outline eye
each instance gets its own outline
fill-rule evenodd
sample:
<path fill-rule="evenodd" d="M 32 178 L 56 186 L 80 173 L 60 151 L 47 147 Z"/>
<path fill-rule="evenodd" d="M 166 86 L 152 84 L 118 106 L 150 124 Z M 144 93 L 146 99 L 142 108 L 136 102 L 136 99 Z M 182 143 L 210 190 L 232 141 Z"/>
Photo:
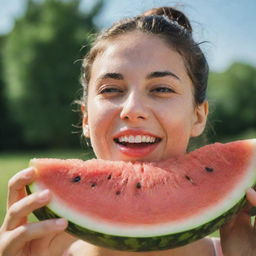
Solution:
<path fill-rule="evenodd" d="M 169 87 L 164 86 L 161 86 L 151 89 L 151 92 L 164 93 L 174 93 L 175 91 Z"/>
<path fill-rule="evenodd" d="M 115 87 L 105 87 L 99 90 L 99 94 L 111 94 L 118 93 L 122 93 L 123 91 L 122 89 Z"/>

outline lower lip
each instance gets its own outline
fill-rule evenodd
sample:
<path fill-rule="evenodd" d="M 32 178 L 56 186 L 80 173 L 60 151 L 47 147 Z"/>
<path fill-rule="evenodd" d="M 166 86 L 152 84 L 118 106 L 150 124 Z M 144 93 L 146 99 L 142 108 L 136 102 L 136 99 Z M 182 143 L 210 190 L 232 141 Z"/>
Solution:
<path fill-rule="evenodd" d="M 142 147 L 127 147 L 123 145 L 119 144 L 117 144 L 118 147 L 121 152 L 126 155 L 130 157 L 144 157 L 148 155 L 149 154 L 154 151 L 158 144 L 159 143 L 154 143 L 156 144 L 149 144 Z"/>

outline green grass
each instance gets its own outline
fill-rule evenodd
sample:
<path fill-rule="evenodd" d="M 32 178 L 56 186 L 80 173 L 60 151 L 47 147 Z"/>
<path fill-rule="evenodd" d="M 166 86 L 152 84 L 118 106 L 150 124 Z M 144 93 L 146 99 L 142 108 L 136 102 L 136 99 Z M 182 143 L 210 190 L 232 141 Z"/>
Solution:
<path fill-rule="evenodd" d="M 15 174 L 21 170 L 27 167 L 30 159 L 33 158 L 47 157 L 66 158 L 79 158 L 85 160 L 91 156 L 83 150 L 79 151 L 52 151 L 30 152 L 0 153 L 0 224 L 2 224 L 5 215 L 6 207 L 7 188 L 8 180 Z M 218 231 L 214 233 L 213 232 L 212 236 L 220 236 Z M 35 221 L 36 219 L 32 216 L 30 216 L 30 221 Z"/>

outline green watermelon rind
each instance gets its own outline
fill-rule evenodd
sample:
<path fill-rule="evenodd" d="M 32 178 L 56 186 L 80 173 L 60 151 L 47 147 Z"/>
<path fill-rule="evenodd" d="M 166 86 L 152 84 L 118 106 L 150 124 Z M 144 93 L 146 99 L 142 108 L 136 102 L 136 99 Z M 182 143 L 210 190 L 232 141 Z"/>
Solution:
<path fill-rule="evenodd" d="M 245 196 L 229 210 L 223 214 L 212 220 L 202 225 L 195 228 L 178 233 L 174 234 L 168 234 L 159 236 L 149 237 L 135 237 L 119 236 L 97 232 L 78 225 L 68 220 L 68 226 L 66 231 L 75 236 L 79 238 L 95 245 L 116 250 L 140 252 L 145 251 L 154 251 L 165 250 L 174 248 L 185 245 L 200 239 L 210 234 L 220 228 L 224 224 L 245 205 L 246 201 Z M 34 215 L 40 220 L 43 220 L 55 218 L 61 218 L 64 217 L 52 211 L 49 207 L 45 206 L 34 211 Z M 32 194 L 28 185 L 26 188 L 28 194 Z"/>

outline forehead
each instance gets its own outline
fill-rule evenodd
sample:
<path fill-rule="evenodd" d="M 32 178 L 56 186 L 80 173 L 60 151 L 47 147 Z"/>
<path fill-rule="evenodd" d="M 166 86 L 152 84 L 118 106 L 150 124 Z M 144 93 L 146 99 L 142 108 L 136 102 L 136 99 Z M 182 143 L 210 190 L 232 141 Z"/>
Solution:
<path fill-rule="evenodd" d="M 183 59 L 180 54 L 165 42 L 161 37 L 137 31 L 133 31 L 104 42 L 102 51 L 97 56 L 92 67 L 92 76 L 96 74 L 99 75 L 105 72 L 129 72 L 129 71 L 145 73 L 151 72 L 157 70 L 169 70 L 178 73 L 181 77 L 186 76 L 186 70 Z"/>

